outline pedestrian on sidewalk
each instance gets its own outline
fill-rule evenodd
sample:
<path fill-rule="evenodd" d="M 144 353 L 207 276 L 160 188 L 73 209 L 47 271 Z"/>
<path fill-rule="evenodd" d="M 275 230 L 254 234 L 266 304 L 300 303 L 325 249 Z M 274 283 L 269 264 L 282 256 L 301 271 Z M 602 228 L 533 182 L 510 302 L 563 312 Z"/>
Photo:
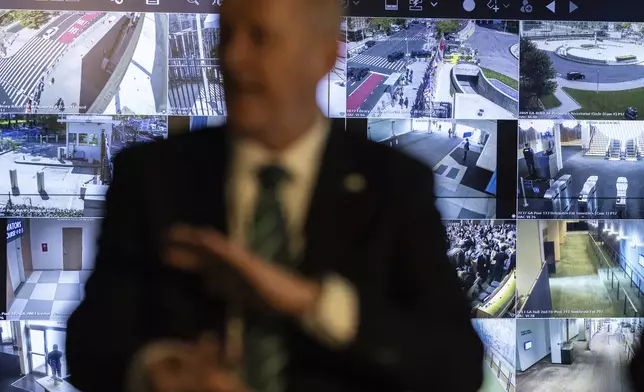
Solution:
<path fill-rule="evenodd" d="M 404 101 L 405 110 L 406 109 L 408 109 L 409 105 L 409 101 L 407 96 Z"/>
<path fill-rule="evenodd" d="M 468 151 L 470 150 L 470 145 L 469 140 L 467 137 L 465 140 L 465 143 L 463 147 L 464 152 L 462 161 L 465 162 L 467 158 Z"/>

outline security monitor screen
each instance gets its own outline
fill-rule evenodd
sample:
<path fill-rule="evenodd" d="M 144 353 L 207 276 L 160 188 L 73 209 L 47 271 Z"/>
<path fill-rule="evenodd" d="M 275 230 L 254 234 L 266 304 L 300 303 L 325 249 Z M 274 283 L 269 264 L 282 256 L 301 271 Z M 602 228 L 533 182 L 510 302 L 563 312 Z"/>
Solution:
<path fill-rule="evenodd" d="M 453 272 L 474 327 L 485 347 L 483 392 L 633 391 L 623 375 L 637 347 L 644 322 L 644 125 L 638 114 L 644 107 L 644 25 L 635 19 L 644 12 L 637 3 L 615 0 L 603 7 L 586 1 L 363 0 L 340 2 L 345 12 L 338 24 L 336 61 L 317 85 L 316 102 L 335 130 L 382 145 L 424 165 L 436 197 L 427 200 L 441 215 L 446 254 L 430 254 L 422 261 Z M 223 132 L 227 122 L 226 90 L 222 70 L 220 1 L 108 0 L 53 1 L 5 0 L 0 11 L 0 217 L 6 218 L 6 253 L 0 261 L 0 390 L 75 391 L 65 358 L 66 321 L 84 299 L 85 284 L 94 271 L 115 157 L 126 148 L 204 132 Z"/>

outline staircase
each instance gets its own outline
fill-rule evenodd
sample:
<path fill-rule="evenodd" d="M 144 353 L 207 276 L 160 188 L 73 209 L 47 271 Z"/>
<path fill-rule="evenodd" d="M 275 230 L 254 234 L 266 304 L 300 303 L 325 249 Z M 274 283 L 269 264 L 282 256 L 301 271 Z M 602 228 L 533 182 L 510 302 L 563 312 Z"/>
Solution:
<path fill-rule="evenodd" d="M 637 145 L 635 139 L 628 139 L 625 144 L 625 160 L 630 161 L 637 161 L 638 159 L 638 152 Z"/>
<path fill-rule="evenodd" d="M 591 156 L 605 157 L 607 152 L 610 139 L 607 135 L 599 131 L 596 131 L 591 141 L 589 148 L 584 155 Z"/>
<path fill-rule="evenodd" d="M 617 139 L 612 139 L 610 142 L 608 154 L 608 159 L 611 160 L 620 160 L 621 158 L 621 140 Z"/>

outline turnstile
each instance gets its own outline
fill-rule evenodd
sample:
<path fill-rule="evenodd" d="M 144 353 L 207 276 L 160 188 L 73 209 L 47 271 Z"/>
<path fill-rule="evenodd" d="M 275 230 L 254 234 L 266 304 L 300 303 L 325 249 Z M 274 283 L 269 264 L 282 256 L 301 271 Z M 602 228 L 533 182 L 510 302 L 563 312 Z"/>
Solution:
<path fill-rule="evenodd" d="M 563 175 L 558 180 L 554 181 L 544 194 L 544 198 L 546 201 L 546 210 L 555 213 L 567 212 L 570 207 L 570 191 L 571 175 Z"/>
<path fill-rule="evenodd" d="M 616 208 L 616 212 L 619 218 L 623 218 L 625 213 L 627 197 L 628 181 L 626 177 L 618 177 L 616 184 L 616 189 L 617 191 L 615 203 Z"/>
<path fill-rule="evenodd" d="M 598 210 L 597 187 L 598 176 L 590 176 L 586 181 L 579 195 L 578 200 L 578 211 L 581 213 L 596 214 Z"/>

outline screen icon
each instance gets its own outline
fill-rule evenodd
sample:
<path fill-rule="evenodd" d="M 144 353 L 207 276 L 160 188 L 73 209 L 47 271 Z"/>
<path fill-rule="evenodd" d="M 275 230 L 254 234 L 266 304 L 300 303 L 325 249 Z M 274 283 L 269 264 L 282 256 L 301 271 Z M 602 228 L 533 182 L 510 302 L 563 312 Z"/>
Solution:
<path fill-rule="evenodd" d="M 464 0 L 462 4 L 463 8 L 466 12 L 471 12 L 475 9 L 476 5 L 474 0 Z"/>
<path fill-rule="evenodd" d="M 409 9 L 411 11 L 422 11 L 423 9 L 423 5 L 422 7 L 423 1 L 424 0 L 410 0 L 410 4 Z"/>
<path fill-rule="evenodd" d="M 555 13 L 556 11 L 556 1 L 553 1 L 547 5 L 546 8 L 550 10 L 551 12 Z"/>
<path fill-rule="evenodd" d="M 200 5 L 198 1 L 199 0 L 188 0 L 187 1 L 189 4 L 193 4 L 198 6 Z"/>
<path fill-rule="evenodd" d="M 529 0 L 523 0 L 522 5 L 519 10 L 523 13 L 531 13 L 533 9 L 532 5 L 530 4 Z"/>
<path fill-rule="evenodd" d="M 571 1 L 569 3 L 569 13 L 571 13 L 577 10 L 578 8 L 578 6 L 574 3 Z"/>
<path fill-rule="evenodd" d="M 150 5 L 157 6 L 159 5 L 160 0 L 146 0 L 146 5 Z"/>
<path fill-rule="evenodd" d="M 397 11 L 398 9 L 398 0 L 385 0 L 385 10 L 393 11 Z"/>

